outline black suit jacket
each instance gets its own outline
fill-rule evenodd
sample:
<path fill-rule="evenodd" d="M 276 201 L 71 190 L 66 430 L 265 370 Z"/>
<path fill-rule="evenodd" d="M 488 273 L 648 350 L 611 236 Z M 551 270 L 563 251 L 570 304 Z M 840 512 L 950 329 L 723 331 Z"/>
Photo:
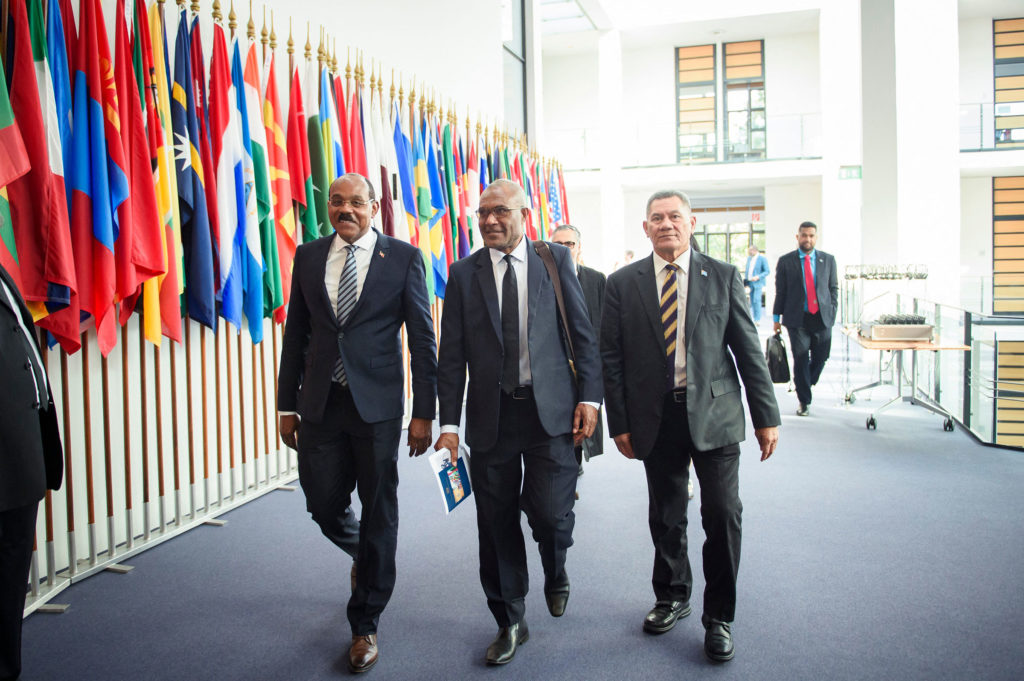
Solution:
<path fill-rule="evenodd" d="M 739 377 L 744 383 L 750 414 L 755 428 L 779 425 L 780 418 L 773 387 L 750 314 L 748 302 L 737 267 L 693 251 L 687 281 L 685 332 L 687 387 L 687 415 L 693 446 L 700 452 L 744 441 L 745 423 Z M 611 436 L 630 432 L 636 458 L 644 459 L 654 446 L 661 422 L 664 396 L 672 371 L 666 357 L 653 255 L 613 272 L 607 282 L 601 339 L 607 414 Z"/>
<path fill-rule="evenodd" d="M 318 423 L 323 421 L 334 368 L 340 352 L 353 399 L 362 421 L 373 423 L 401 417 L 404 410 L 404 384 L 400 329 L 405 323 L 411 358 L 413 397 L 412 417 L 433 419 L 435 412 L 437 363 L 435 337 L 428 304 L 424 262 L 420 251 L 409 244 L 379 233 L 363 288 L 344 328 L 339 328 L 324 282 L 327 259 L 335 234 L 301 245 L 295 254 L 290 301 L 279 370 L 278 410 L 295 411 L 303 418 Z"/>
<path fill-rule="evenodd" d="M 3 377 L 3 387 L 0 391 L 0 468 L 0 511 L 22 507 L 39 501 L 48 489 L 58 489 L 61 485 L 63 470 L 63 455 L 56 411 L 48 388 L 47 410 L 36 409 L 38 397 L 29 362 L 32 350 L 17 320 L 19 316 L 34 336 L 35 328 L 31 315 L 7 271 L 0 265 L 0 276 L 15 297 L 16 309 L 11 308 L 6 297 L 0 289 L 0 373 Z"/>
<path fill-rule="evenodd" d="M 803 325 L 804 303 L 806 299 L 804 284 L 804 276 L 798 251 L 794 250 L 781 256 L 777 264 L 775 277 L 776 294 L 773 306 L 773 314 L 782 315 L 781 323 L 788 327 L 799 327 Z M 815 277 L 815 290 L 822 321 L 827 329 L 834 326 L 838 307 L 839 291 L 836 261 L 833 256 L 820 250 L 816 250 Z"/>
<path fill-rule="evenodd" d="M 438 393 L 442 426 L 460 423 L 467 368 L 469 381 L 466 409 L 466 443 L 472 448 L 486 450 L 494 447 L 498 432 L 503 350 L 497 291 L 489 249 L 485 248 L 454 263 L 449 272 L 442 320 L 439 362 Z M 568 249 L 553 243 L 551 247 L 561 282 L 571 336 L 576 354 L 579 391 L 573 381 L 561 332 L 553 285 L 541 259 L 527 239 L 528 348 L 534 395 L 542 427 L 549 437 L 571 432 L 574 408 L 579 401 L 601 403 L 602 395 L 598 347 Z"/>

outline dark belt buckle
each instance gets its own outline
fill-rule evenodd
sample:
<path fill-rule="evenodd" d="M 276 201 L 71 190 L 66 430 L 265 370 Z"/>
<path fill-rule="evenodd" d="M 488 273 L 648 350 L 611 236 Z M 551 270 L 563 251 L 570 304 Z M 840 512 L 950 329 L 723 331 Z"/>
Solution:
<path fill-rule="evenodd" d="M 671 394 L 673 402 L 678 403 L 686 403 L 686 387 L 672 390 Z"/>
<path fill-rule="evenodd" d="M 523 400 L 528 399 L 531 395 L 531 386 L 518 386 L 512 391 L 511 395 L 512 399 L 519 400 Z"/>

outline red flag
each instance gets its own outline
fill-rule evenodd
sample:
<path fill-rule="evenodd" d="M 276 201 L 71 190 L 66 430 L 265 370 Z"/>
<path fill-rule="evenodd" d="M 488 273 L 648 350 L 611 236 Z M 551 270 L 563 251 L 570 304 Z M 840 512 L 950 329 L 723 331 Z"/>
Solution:
<path fill-rule="evenodd" d="M 352 164 L 346 163 L 346 169 L 350 172 L 357 172 L 368 178 L 368 173 L 363 134 L 363 130 L 361 118 L 361 108 L 359 100 L 359 89 L 358 85 L 352 88 L 351 99 L 351 104 L 349 108 L 350 119 L 349 126 L 349 133 L 351 146 Z M 339 111 L 339 118 L 343 113 Z"/>
<path fill-rule="evenodd" d="M 305 188 L 305 179 L 311 176 L 311 169 L 309 151 L 306 132 L 306 121 L 302 98 L 301 81 L 298 68 L 294 68 L 292 73 L 287 128 L 287 149 L 289 170 L 292 198 L 304 207 L 308 206 Z"/>
<path fill-rule="evenodd" d="M 163 235 L 156 200 L 149 145 L 145 124 L 143 120 L 137 80 L 134 70 L 125 12 L 125 0 L 118 0 L 115 15 L 115 79 L 119 100 L 120 142 L 122 146 L 130 185 L 130 195 L 118 211 L 120 230 L 115 250 L 117 273 L 116 295 L 122 301 L 119 322 L 125 324 L 133 311 L 138 289 L 146 280 L 165 273 L 162 241 Z"/>
<path fill-rule="evenodd" d="M 11 228 L 18 249 L 20 276 L 19 289 L 35 315 L 51 313 L 38 321 L 39 326 L 49 330 L 67 352 L 73 353 L 80 347 L 78 297 L 65 190 L 62 184 L 58 185 L 54 168 L 63 169 L 62 153 L 59 147 L 51 160 L 48 144 L 59 132 L 52 129 L 50 137 L 43 119 L 32 49 L 25 0 L 11 0 L 9 7 L 8 35 L 11 58 L 9 65 L 11 109 L 18 123 L 31 168 L 7 186 L 10 204 Z"/>
<path fill-rule="evenodd" d="M 348 116 L 346 112 L 345 97 L 345 93 L 340 74 L 336 74 L 333 81 L 335 97 L 339 122 L 339 126 L 342 142 L 345 169 L 350 169 L 354 167 L 352 155 Z"/>
<path fill-rule="evenodd" d="M 209 126 L 207 93 L 205 73 L 206 69 L 202 50 L 199 17 L 195 16 L 192 21 L 191 32 L 191 55 L 194 99 L 199 130 L 199 148 L 202 165 L 211 239 L 215 253 L 220 242 L 220 235 L 216 173 L 212 155 Z M 219 257 L 213 258 L 215 288 L 218 293 L 220 289 Z"/>
<path fill-rule="evenodd" d="M 286 309 L 290 296 L 292 269 L 297 240 L 295 216 L 292 201 L 287 152 L 287 143 L 282 125 L 281 107 L 277 89 L 273 52 L 271 52 L 267 74 L 267 83 L 265 97 L 264 121 L 266 128 L 268 148 L 267 157 L 274 203 L 274 208 L 283 300 L 283 305 L 274 311 L 274 322 L 283 323 L 286 316 Z"/>

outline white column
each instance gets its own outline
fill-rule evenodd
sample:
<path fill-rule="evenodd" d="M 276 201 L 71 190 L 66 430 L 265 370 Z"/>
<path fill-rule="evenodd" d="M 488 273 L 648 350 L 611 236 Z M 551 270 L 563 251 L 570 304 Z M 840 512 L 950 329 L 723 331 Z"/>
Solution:
<path fill-rule="evenodd" d="M 909 264 L 924 263 L 929 265 L 928 296 L 940 302 L 957 304 L 960 269 L 960 184 L 958 160 L 958 82 L 959 74 L 957 0 L 918 2 L 886 0 L 862 0 L 863 89 L 863 260 L 869 262 Z"/>
<path fill-rule="evenodd" d="M 836 257 L 841 275 L 845 265 L 862 263 L 862 248 L 861 205 L 862 181 L 857 179 L 840 179 L 840 166 L 862 166 L 860 4 L 858 0 L 836 0 L 822 5 L 819 21 L 819 37 L 822 147 L 821 218 L 819 225 L 819 246 Z M 785 232 L 794 245 L 798 222 Z"/>
<path fill-rule="evenodd" d="M 597 148 L 601 178 L 599 184 L 600 195 L 602 240 L 604 247 L 619 255 L 624 251 L 626 229 L 631 229 L 634 222 L 638 228 L 643 216 L 624 216 L 624 199 L 622 181 L 622 121 L 623 115 L 622 50 L 620 33 L 616 29 L 602 32 L 598 40 L 598 104 L 599 116 Z"/>

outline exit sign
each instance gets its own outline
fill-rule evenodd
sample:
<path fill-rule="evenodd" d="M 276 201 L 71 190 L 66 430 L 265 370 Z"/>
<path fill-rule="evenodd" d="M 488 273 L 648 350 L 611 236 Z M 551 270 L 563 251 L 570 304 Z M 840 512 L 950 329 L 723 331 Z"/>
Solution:
<path fill-rule="evenodd" d="M 862 179 L 862 167 L 859 165 L 845 165 L 839 167 L 839 174 L 838 179 L 843 180 L 858 179 Z"/>

